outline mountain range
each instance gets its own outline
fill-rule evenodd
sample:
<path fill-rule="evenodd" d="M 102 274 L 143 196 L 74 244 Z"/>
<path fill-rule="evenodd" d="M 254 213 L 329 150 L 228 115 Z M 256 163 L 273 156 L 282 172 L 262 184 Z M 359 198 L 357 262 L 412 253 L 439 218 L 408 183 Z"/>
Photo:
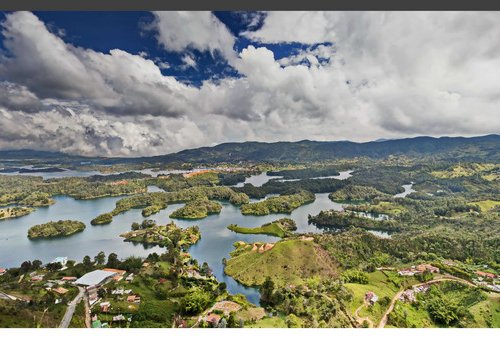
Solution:
<path fill-rule="evenodd" d="M 224 143 L 211 147 L 203 147 L 185 150 L 175 153 L 157 156 L 128 158 L 86 157 L 55 152 L 28 150 L 8 150 L 0 151 L 0 160 L 22 160 L 29 159 L 43 161 L 49 163 L 64 162 L 62 163 L 90 162 L 98 164 L 134 163 L 169 164 L 182 163 L 205 164 L 227 162 L 233 163 L 242 162 L 301 162 L 331 160 L 347 158 L 365 157 L 375 159 L 382 159 L 391 156 L 405 156 L 411 158 L 424 158 L 436 160 L 457 161 L 479 161 L 500 162 L 500 135 L 495 134 L 486 136 L 470 137 L 429 137 L 425 136 L 412 138 L 384 140 L 360 143 L 348 141 L 315 141 L 305 140 L 294 142 L 275 142 L 271 143 L 250 141 L 234 143 Z"/>

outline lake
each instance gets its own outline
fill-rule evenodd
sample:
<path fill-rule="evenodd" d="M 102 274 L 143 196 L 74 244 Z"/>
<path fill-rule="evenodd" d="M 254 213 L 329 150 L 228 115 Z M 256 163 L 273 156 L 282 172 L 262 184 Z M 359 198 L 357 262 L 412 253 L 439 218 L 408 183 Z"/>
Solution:
<path fill-rule="evenodd" d="M 145 257 L 150 253 L 163 251 L 159 246 L 147 247 L 143 245 L 124 241 L 119 235 L 129 230 L 132 222 L 140 222 L 146 218 L 142 217 L 140 209 L 134 209 L 115 216 L 109 225 L 93 226 L 89 222 L 98 215 L 112 210 L 120 197 L 112 197 L 89 200 L 78 200 L 65 196 L 56 196 L 54 205 L 37 209 L 29 215 L 18 218 L 0 220 L 0 267 L 18 267 L 23 261 L 39 259 L 46 264 L 61 255 L 80 262 L 86 254 L 93 257 L 101 250 L 108 254 L 114 252 L 122 259 L 132 255 Z M 330 201 L 327 193 L 317 194 L 314 202 L 299 207 L 290 214 L 275 214 L 264 216 L 242 215 L 239 208 L 227 202 L 221 202 L 223 207 L 220 213 L 212 215 L 200 220 L 174 220 L 177 225 L 183 228 L 193 225 L 199 225 L 202 236 L 200 241 L 188 250 L 199 263 L 207 262 L 218 280 L 226 283 L 228 291 L 233 294 L 243 293 L 251 303 L 258 304 L 260 297 L 258 289 L 244 286 L 224 274 L 222 260 L 224 258 L 228 259 L 234 243 L 241 240 L 247 242 L 276 242 L 280 238 L 264 235 L 238 234 L 227 229 L 228 224 L 236 224 L 246 227 L 256 227 L 280 218 L 287 217 L 294 219 L 297 225 L 299 233 L 320 233 L 324 231 L 308 223 L 308 215 L 316 215 L 322 210 L 342 210 L 342 204 Z M 27 239 L 27 230 L 32 226 L 43 222 L 72 219 L 84 222 L 87 226 L 84 231 L 68 237 L 32 240 Z M 165 224 L 171 221 L 169 215 L 184 204 L 173 204 L 146 219 L 154 219 L 158 224 Z M 148 192 L 161 190 L 155 186 L 148 186 Z M 261 176 L 259 181 L 270 180 Z"/>
<path fill-rule="evenodd" d="M 249 177 L 243 182 L 238 183 L 233 187 L 242 187 L 246 184 L 251 184 L 256 187 L 259 187 L 271 180 L 275 180 L 279 182 L 294 181 L 305 180 L 303 179 L 282 179 L 282 176 L 270 176 L 265 172 L 257 175 L 253 175 Z M 342 180 L 346 179 L 352 176 L 353 169 L 348 171 L 341 171 L 338 175 L 332 176 L 317 177 L 309 178 L 307 179 L 327 179 L 331 178 L 335 179 Z"/>

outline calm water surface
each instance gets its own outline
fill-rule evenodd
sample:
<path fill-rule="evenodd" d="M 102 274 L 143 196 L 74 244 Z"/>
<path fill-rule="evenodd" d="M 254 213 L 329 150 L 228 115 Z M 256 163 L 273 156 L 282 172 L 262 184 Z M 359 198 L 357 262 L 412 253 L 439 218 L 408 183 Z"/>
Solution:
<path fill-rule="evenodd" d="M 144 257 L 153 252 L 161 253 L 163 249 L 157 246 L 149 247 L 124 241 L 119 235 L 129 230 L 132 222 L 140 222 L 146 218 L 142 217 L 140 209 L 134 209 L 115 216 L 110 225 L 90 226 L 90 221 L 99 214 L 111 211 L 120 197 L 113 197 L 90 200 L 76 200 L 70 197 L 58 196 L 55 204 L 48 207 L 39 208 L 27 216 L 0 221 L 0 267 L 10 267 L 19 266 L 23 261 L 39 259 L 46 263 L 59 256 L 65 256 L 74 260 L 81 261 L 85 255 L 94 256 L 102 250 L 107 254 L 115 251 L 121 259 L 132 255 Z M 194 221 L 184 220 L 175 220 L 176 224 L 183 228 L 198 224 L 202 235 L 201 240 L 188 250 L 199 263 L 207 262 L 218 280 L 225 282 L 230 293 L 242 293 L 253 303 L 258 304 L 260 296 L 257 289 L 243 286 L 224 274 L 222 260 L 224 258 L 228 259 L 234 243 L 241 240 L 247 242 L 276 242 L 279 238 L 263 235 L 248 235 L 235 233 L 225 228 L 232 223 L 247 227 L 256 227 L 279 218 L 288 217 L 295 220 L 298 228 L 297 232 L 304 233 L 310 232 L 319 233 L 323 231 L 308 223 L 308 215 L 316 215 L 322 210 L 333 209 L 342 211 L 342 205 L 331 201 L 326 193 L 316 195 L 316 200 L 312 203 L 299 207 L 290 214 L 276 214 L 264 216 L 243 216 L 238 207 L 226 202 L 220 202 L 223 206 L 220 214 Z M 86 230 L 65 238 L 30 240 L 27 237 L 27 231 L 32 225 L 65 219 L 80 220 L 86 224 Z M 172 204 L 157 214 L 147 217 L 162 225 L 170 221 L 169 215 L 184 204 Z M 161 191 L 157 186 L 148 186 L 148 192 Z"/>

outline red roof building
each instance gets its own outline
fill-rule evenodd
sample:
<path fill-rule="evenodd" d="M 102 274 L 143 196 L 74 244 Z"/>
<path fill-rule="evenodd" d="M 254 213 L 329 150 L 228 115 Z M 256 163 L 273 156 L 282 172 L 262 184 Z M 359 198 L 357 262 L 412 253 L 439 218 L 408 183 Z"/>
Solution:
<path fill-rule="evenodd" d="M 486 277 L 484 278 L 489 278 L 493 279 L 496 278 L 496 275 L 492 273 L 479 271 L 474 272 L 479 276 Z"/>

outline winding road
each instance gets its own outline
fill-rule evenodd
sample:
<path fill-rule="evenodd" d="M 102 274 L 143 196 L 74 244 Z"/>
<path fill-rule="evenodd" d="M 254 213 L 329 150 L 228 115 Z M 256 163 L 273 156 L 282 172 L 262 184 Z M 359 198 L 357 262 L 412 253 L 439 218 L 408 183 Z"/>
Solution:
<path fill-rule="evenodd" d="M 62 319 L 60 325 L 59 323 L 59 328 L 68 328 L 74 313 L 77 305 L 81 301 L 84 296 L 84 291 L 85 291 L 82 287 L 78 287 L 79 291 L 78 295 L 76 296 L 74 300 L 70 302 Z"/>
<path fill-rule="evenodd" d="M 387 323 L 389 313 L 393 310 L 396 302 L 400 297 L 405 290 L 424 285 L 429 284 L 433 284 L 438 283 L 444 281 L 454 281 L 474 287 L 477 286 L 472 283 L 463 279 L 451 276 L 444 276 L 444 277 L 431 280 L 427 282 L 416 284 L 409 287 L 398 292 L 393 298 L 388 308 L 384 314 L 379 324 L 378 323 L 378 328 L 384 328 Z"/>

